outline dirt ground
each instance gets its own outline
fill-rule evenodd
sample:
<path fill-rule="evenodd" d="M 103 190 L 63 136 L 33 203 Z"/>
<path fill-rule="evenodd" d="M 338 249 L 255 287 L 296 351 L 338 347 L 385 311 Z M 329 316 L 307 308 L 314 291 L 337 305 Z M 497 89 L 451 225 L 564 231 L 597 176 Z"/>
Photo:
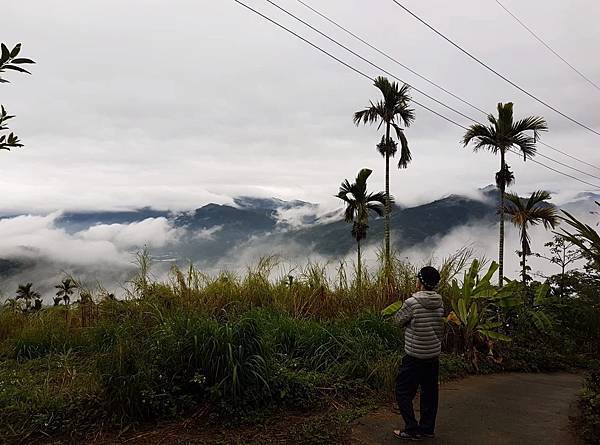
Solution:
<path fill-rule="evenodd" d="M 442 445 L 574 445 L 579 443 L 571 429 L 570 416 L 575 416 L 577 395 L 582 386 L 582 376 L 575 374 L 562 373 L 550 374 L 523 374 L 511 373 L 469 377 L 465 379 L 445 384 L 441 387 L 436 437 L 423 442 Z M 402 427 L 403 422 L 392 404 L 385 406 L 361 419 L 355 425 L 347 442 L 354 445 L 384 445 L 405 442 L 393 437 L 392 430 Z"/>

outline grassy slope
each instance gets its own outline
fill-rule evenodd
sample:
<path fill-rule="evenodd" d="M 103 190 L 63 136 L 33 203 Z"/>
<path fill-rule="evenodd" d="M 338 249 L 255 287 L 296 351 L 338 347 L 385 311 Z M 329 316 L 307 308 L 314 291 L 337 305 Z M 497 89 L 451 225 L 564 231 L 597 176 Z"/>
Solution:
<path fill-rule="evenodd" d="M 94 436 L 100 431 L 129 431 L 125 434 L 135 437 L 133 430 L 147 431 L 148 422 L 185 418 L 199 422 L 196 432 L 227 429 L 230 441 L 273 443 L 332 443 L 344 435 L 350 422 L 391 392 L 402 354 L 403 332 L 378 314 L 391 301 L 384 296 L 381 276 L 365 277 L 361 293 L 345 280 L 343 270 L 334 282 L 328 281 L 318 267 L 307 268 L 291 288 L 282 281 L 269 281 L 271 266 L 267 260 L 241 278 L 228 274 L 208 278 L 191 269 L 188 275 L 175 271 L 169 283 L 153 283 L 144 272 L 133 281 L 130 298 L 124 302 L 101 297 L 99 302 L 52 308 L 28 315 L 8 306 L 0 310 L 0 436 L 5 443 L 41 441 L 48 436 L 78 441 Z M 565 347 L 556 338 L 529 334 L 532 328 L 525 324 L 517 342 L 504 350 L 501 364 L 481 358 L 479 372 L 506 370 L 541 370 L 559 368 L 574 360 L 557 352 Z M 414 272 L 409 265 L 398 265 L 394 270 L 394 293 L 402 298 L 412 292 Z M 451 378 L 466 374 L 469 368 L 461 356 L 445 353 L 442 358 L 442 377 Z M 445 281 L 451 279 L 453 271 L 444 272 Z M 264 422 L 271 427 L 257 429 Z"/>

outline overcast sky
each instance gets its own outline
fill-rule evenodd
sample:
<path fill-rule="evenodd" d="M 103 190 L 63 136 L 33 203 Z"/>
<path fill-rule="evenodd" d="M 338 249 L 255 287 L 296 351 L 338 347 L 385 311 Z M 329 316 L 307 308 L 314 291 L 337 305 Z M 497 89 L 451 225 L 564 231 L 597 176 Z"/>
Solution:
<path fill-rule="evenodd" d="M 36 59 L 32 77 L 10 72 L 11 84 L 0 84 L 0 101 L 17 118 L 10 122 L 27 147 L 11 152 L 0 152 L 0 212 L 148 207 L 176 209 L 194 208 L 210 202 L 225 203 L 237 195 L 274 196 L 336 205 L 333 195 L 344 178 L 353 178 L 361 167 L 373 168 L 372 190 L 383 188 L 384 161 L 374 150 L 380 136 L 375 127 L 354 128 L 351 114 L 378 97 L 378 91 L 369 82 L 229 0 L 124 0 L 3 0 L 1 41 L 10 45 L 23 42 L 22 56 Z M 535 102 L 480 67 L 387 0 L 305 0 L 413 68 L 485 110 L 493 111 L 498 101 L 515 101 L 515 117 L 533 114 L 546 116 L 551 130 L 543 140 L 600 166 L 599 137 L 574 125 Z M 492 0 L 433 1 L 405 0 L 405 5 L 528 90 L 600 131 L 600 94 L 546 50 Z M 492 182 L 499 161 L 487 153 L 474 154 L 458 144 L 463 132 L 416 106 L 417 120 L 407 131 L 414 159 L 408 170 L 392 171 L 391 190 L 401 204 L 430 201 L 448 193 L 471 191 Z M 591 0 L 503 0 L 508 6 L 565 57 L 599 84 L 600 2 Z M 475 112 L 334 29 L 293 0 L 277 1 L 404 79 L 476 118 Z M 510 158 L 517 178 L 516 190 L 523 193 L 542 187 L 565 195 L 593 189 L 535 165 Z M 246 0 L 251 5 L 299 31 L 374 77 L 378 72 L 289 19 L 262 0 Z M 415 93 L 413 97 L 467 126 L 468 122 Z M 540 146 L 540 152 L 583 167 Z"/>

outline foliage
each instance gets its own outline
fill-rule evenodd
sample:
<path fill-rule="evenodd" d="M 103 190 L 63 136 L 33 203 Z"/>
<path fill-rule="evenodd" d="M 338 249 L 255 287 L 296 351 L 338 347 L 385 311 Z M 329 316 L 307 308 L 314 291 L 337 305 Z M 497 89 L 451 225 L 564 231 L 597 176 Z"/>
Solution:
<path fill-rule="evenodd" d="M 23 57 L 18 57 L 21 49 L 21 43 L 17 44 L 11 51 L 3 42 L 0 46 L 1 51 L 0 56 L 0 83 L 8 83 L 9 81 L 2 76 L 7 70 L 30 74 L 31 73 L 20 65 L 31 64 L 36 63 L 31 60 Z M 18 137 L 12 132 L 8 134 L 0 134 L 0 150 L 9 150 L 12 148 L 18 148 L 23 146 Z M 0 132 L 9 130 L 5 123 L 15 117 L 7 113 L 3 105 L 0 108 Z"/>
<path fill-rule="evenodd" d="M 529 227 L 542 224 L 546 230 L 550 228 L 554 229 L 559 224 L 559 219 L 556 208 L 546 202 L 551 198 L 550 193 L 546 191 L 536 191 L 526 200 L 521 199 L 518 195 L 510 193 L 506 194 L 506 203 L 504 207 L 504 211 L 510 218 L 513 224 L 519 228 L 521 241 L 522 271 L 522 281 L 525 286 L 529 277 L 527 273 L 526 260 L 527 256 L 531 255 Z"/>
<path fill-rule="evenodd" d="M 357 272 L 359 282 L 362 277 L 361 250 L 361 241 L 366 238 L 369 225 L 369 213 L 372 212 L 379 216 L 383 216 L 386 199 L 384 192 L 372 193 L 367 193 L 367 180 L 373 171 L 369 169 L 361 169 L 356 178 L 355 182 L 351 184 L 346 180 L 341 184 L 339 192 L 336 196 L 346 204 L 345 215 L 345 221 L 353 224 L 352 229 L 352 235 L 357 242 L 358 247 Z"/>
<path fill-rule="evenodd" d="M 391 134 L 391 128 L 395 130 L 396 136 L 401 144 L 401 150 L 398 168 L 407 168 L 412 158 L 407 139 L 401 126 L 408 127 L 415 119 L 414 109 L 410 108 L 410 87 L 404 83 L 401 87 L 395 82 L 390 83 L 388 79 L 383 77 L 376 77 L 374 85 L 382 93 L 383 99 L 375 102 L 370 102 L 370 106 L 355 113 L 353 118 L 355 125 L 379 123 L 378 129 L 385 124 L 385 132 L 376 148 L 385 159 L 385 178 L 384 235 L 384 255 L 386 280 L 389 284 L 386 293 L 390 295 L 389 286 L 393 283 L 390 270 L 392 261 L 390 243 L 390 214 L 392 209 L 389 188 L 389 158 L 395 156 L 397 145 Z"/>
<path fill-rule="evenodd" d="M 16 294 L 15 299 L 16 301 L 23 300 L 25 303 L 25 310 L 39 309 L 41 306 L 41 296 L 39 292 L 32 290 L 33 283 L 28 283 L 24 285 L 19 285 Z M 31 302 L 35 302 L 33 306 Z"/>
<path fill-rule="evenodd" d="M 514 288 L 506 287 L 498 290 L 489 282 L 498 268 L 498 263 L 492 262 L 484 276 L 480 278 L 481 262 L 474 260 L 469 269 L 465 271 L 462 283 L 460 285 L 455 278 L 447 297 L 450 303 L 452 310 L 447 318 L 450 335 L 447 336 L 447 342 L 452 343 L 452 349 L 456 352 L 464 353 L 472 365 L 477 368 L 479 359 L 477 350 L 484 346 L 488 354 L 493 354 L 492 347 L 494 341 L 511 341 L 510 337 L 499 331 L 503 323 L 498 318 L 498 312 L 502 309 L 510 308 L 520 304 L 520 300 L 515 297 Z"/>
<path fill-rule="evenodd" d="M 600 270 L 600 234 L 590 226 L 580 221 L 569 213 L 563 210 L 563 213 L 567 216 L 562 219 L 568 224 L 575 229 L 574 233 L 563 230 L 562 236 L 569 242 L 580 248 L 582 254 L 596 270 Z M 600 206 L 600 203 L 596 202 L 596 204 Z"/>
<path fill-rule="evenodd" d="M 398 168 L 406 168 L 410 162 L 412 158 L 404 131 L 399 125 L 403 123 L 405 127 L 409 127 L 415 119 L 414 109 L 409 108 L 410 100 L 410 86 L 404 84 L 400 86 L 395 82 L 389 82 L 388 78 L 380 77 L 376 77 L 374 86 L 379 89 L 383 96 L 383 100 L 376 101 L 375 103 L 371 102 L 370 106 L 354 114 L 354 122 L 357 126 L 361 124 L 372 124 L 378 122 L 380 128 L 384 123 L 386 126 L 386 136 L 382 138 L 382 142 L 377 146 L 378 150 L 382 156 L 392 157 L 395 155 L 397 146 L 390 136 L 389 131 L 390 125 L 395 130 L 397 139 L 401 142 L 401 156 L 398 164 Z"/>
<path fill-rule="evenodd" d="M 513 103 L 499 103 L 497 107 L 498 115 L 497 119 L 493 114 L 488 115 L 488 120 L 491 125 L 487 126 L 480 124 L 475 124 L 470 127 L 463 137 L 463 143 L 466 147 L 472 140 L 476 141 L 474 148 L 475 152 L 481 149 L 489 150 L 494 154 L 508 150 L 512 147 L 516 147 L 525 157 L 530 157 L 534 156 L 536 151 L 535 144 L 539 137 L 539 133 L 547 130 L 547 125 L 545 120 L 541 117 L 530 116 L 515 122 L 513 118 Z M 533 137 L 528 135 L 526 132 L 533 132 Z"/>
<path fill-rule="evenodd" d="M 584 389 L 580 399 L 581 417 L 582 429 L 581 434 L 586 443 L 590 444 L 597 444 L 597 441 L 600 436 L 600 371 L 592 371 L 587 377 L 585 382 Z"/>
<path fill-rule="evenodd" d="M 526 158 L 534 156 L 536 151 L 535 146 L 540 133 L 547 130 L 546 121 L 541 117 L 530 116 L 515 122 L 513 116 L 513 103 L 498 103 L 497 109 L 498 113 L 497 119 L 493 114 L 488 115 L 488 120 L 491 125 L 487 126 L 478 123 L 471 126 L 464 135 L 462 142 L 465 147 L 474 141 L 474 151 L 485 149 L 495 154 L 500 154 L 500 169 L 496 174 L 496 184 L 500 192 L 500 229 L 499 252 L 499 286 L 504 284 L 503 258 L 504 254 L 504 194 L 506 189 L 514 180 L 514 176 L 505 160 L 506 152 L 515 149 Z M 533 132 L 533 137 L 527 133 Z"/>
<path fill-rule="evenodd" d="M 61 299 L 67 307 L 70 303 L 70 298 L 74 291 L 78 287 L 72 278 L 68 278 L 63 279 L 61 283 L 55 286 L 57 290 L 54 300 L 55 305 L 59 304 Z"/>
<path fill-rule="evenodd" d="M 191 266 L 184 271 L 174 268 L 168 281 L 160 282 L 151 278 L 149 257 L 141 258 L 141 269 L 124 300 L 108 298 L 99 290 L 86 301 L 74 302 L 71 308 L 63 305 L 48 307 L 36 312 L 24 311 L 9 304 L 0 310 L 0 435 L 9 441 L 24 437 L 32 439 L 61 433 L 79 443 L 99 428 L 123 427 L 153 419 L 166 419 L 201 410 L 209 412 L 212 419 L 229 422 L 256 419 L 278 410 L 326 410 L 332 405 L 360 399 L 359 406 L 382 391 L 391 393 L 402 356 L 403 332 L 379 313 L 389 302 L 381 298 L 384 282 L 379 274 L 365 277 L 364 295 L 359 296 L 343 273 L 331 280 L 317 263 L 307 266 L 292 281 L 272 277 L 277 261 L 267 257 L 242 276 L 225 272 L 210 277 Z M 463 250 L 443 261 L 441 286 L 449 309 L 454 301 L 457 322 L 449 322 L 440 369 L 441 379 L 453 378 L 474 370 L 468 354 L 455 354 L 463 351 L 463 329 L 470 329 L 473 339 L 491 338 L 500 331 L 484 323 L 500 309 L 522 296 L 500 293 L 488 283 L 495 265 L 480 279 L 481 262 L 470 260 L 471 251 Z M 495 345 L 493 359 L 483 354 L 478 361 L 479 371 L 556 369 L 564 364 L 585 363 L 575 355 L 562 357 L 557 351 L 576 351 L 579 347 L 590 356 L 599 342 L 562 338 L 554 329 L 547 333 L 536 331 L 521 316 L 512 323 L 512 342 Z M 542 305 L 562 332 L 574 335 L 570 327 L 579 313 L 565 311 L 551 295 Z M 414 289 L 415 266 L 396 260 L 393 270 L 400 294 L 408 296 Z M 333 427 L 325 441 L 344 432 L 356 408 L 349 404 L 343 419 L 327 417 L 322 420 Z M 315 430 L 305 425 L 294 431 L 309 442 Z M 456 277 L 468 263 L 472 263 L 459 286 Z M 567 306 L 584 309 L 582 298 Z M 475 304 L 478 312 L 477 323 L 472 323 Z M 473 348 L 481 351 L 482 345 L 473 340 Z M 593 331 L 577 327 L 589 337 Z"/>

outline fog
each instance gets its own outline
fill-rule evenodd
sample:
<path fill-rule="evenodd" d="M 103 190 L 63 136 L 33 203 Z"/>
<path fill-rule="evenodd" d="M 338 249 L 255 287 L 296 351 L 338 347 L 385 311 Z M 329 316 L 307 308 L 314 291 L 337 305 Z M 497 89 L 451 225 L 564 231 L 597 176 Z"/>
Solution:
<path fill-rule="evenodd" d="M 178 254 L 187 236 L 206 242 L 218 243 L 222 224 L 190 233 L 184 228 L 174 226 L 172 221 L 166 218 L 151 218 L 128 224 L 98 224 L 83 230 L 72 233 L 59 225 L 60 211 L 43 216 L 29 215 L 0 219 L 0 251 L 3 259 L 11 260 L 23 265 L 23 270 L 0 280 L 0 293 L 4 298 L 12 296 L 20 283 L 33 282 L 35 289 L 43 293 L 48 303 L 54 292 L 54 287 L 65 275 L 71 275 L 91 287 L 98 284 L 120 295 L 127 282 L 136 272 L 136 254 L 146 248 L 154 255 L 153 270 L 155 278 L 164 279 L 174 261 L 184 264 L 185 259 Z M 275 256 L 279 265 L 274 270 L 275 275 L 300 275 L 307 264 L 318 264 L 324 267 L 328 275 L 333 278 L 340 264 L 344 264 L 349 274 L 355 268 L 356 254 L 354 249 L 342 256 L 320 255 L 316 246 L 295 241 L 293 235 L 294 229 L 302 226 L 304 221 L 310 220 L 314 224 L 324 224 L 340 218 L 340 210 L 335 211 L 316 205 L 310 205 L 295 209 L 279 209 L 276 215 L 283 228 L 276 237 L 269 234 L 252 237 L 228 250 L 217 260 L 203 261 L 199 266 L 205 271 L 213 274 L 225 270 L 241 273 L 256 265 L 262 257 Z M 444 236 L 434 236 L 417 245 L 407 246 L 401 237 L 393 237 L 393 245 L 399 257 L 418 266 L 428 263 L 439 265 L 444 258 L 465 247 L 470 247 L 477 258 L 497 259 L 498 224 L 482 223 L 460 226 Z M 519 230 L 507 221 L 505 248 L 505 276 L 517 279 L 520 269 L 520 259 L 515 252 L 520 249 Z M 585 196 L 567 203 L 564 207 L 588 223 L 595 224 L 598 216 L 592 213 L 596 207 L 592 200 Z M 533 252 L 549 254 L 544 244 L 553 238 L 554 232 L 535 225 L 530 231 Z M 558 267 L 544 259 L 531 256 L 527 259 L 533 276 L 538 279 L 559 272 Z M 364 242 L 363 259 L 366 270 L 373 272 L 377 269 L 380 244 Z M 572 267 L 582 267 L 580 262 Z M 348 237 L 351 228 L 348 224 Z"/>

